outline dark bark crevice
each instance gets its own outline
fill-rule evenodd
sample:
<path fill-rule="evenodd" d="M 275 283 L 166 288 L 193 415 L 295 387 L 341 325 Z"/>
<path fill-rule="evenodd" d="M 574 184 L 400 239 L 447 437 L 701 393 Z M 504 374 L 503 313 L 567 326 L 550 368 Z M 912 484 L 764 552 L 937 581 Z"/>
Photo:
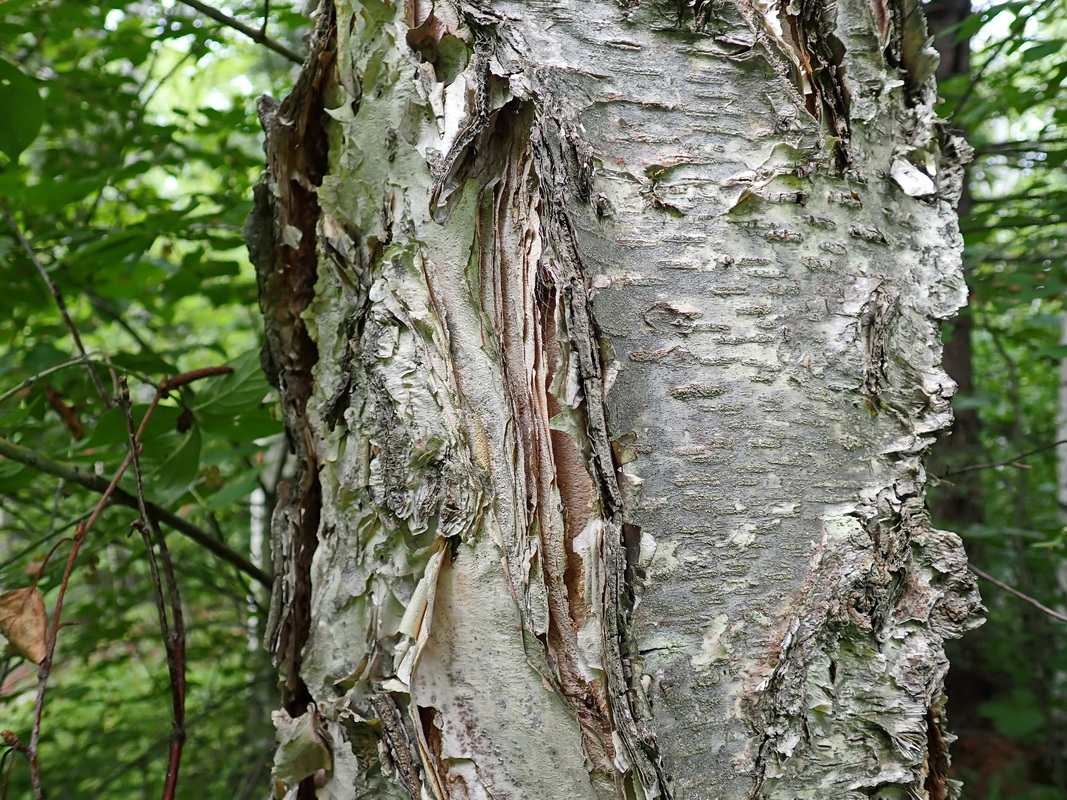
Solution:
<path fill-rule="evenodd" d="M 631 616 L 642 576 L 638 560 L 640 549 L 640 527 L 631 523 L 620 455 L 626 450 L 612 435 L 607 411 L 605 378 L 612 356 L 608 338 L 600 331 L 591 300 L 592 275 L 586 273 L 567 207 L 587 208 L 598 217 L 589 184 L 592 156 L 590 146 L 568 128 L 559 112 L 546 103 L 538 120 L 534 136 L 535 161 L 542 191 L 541 204 L 542 235 L 550 247 L 553 271 L 566 320 L 570 346 L 582 385 L 586 468 L 595 488 L 599 509 L 606 523 L 600 555 L 605 577 L 602 596 L 595 611 L 601 619 L 603 636 L 603 661 L 606 674 L 611 729 L 617 734 L 637 779 L 647 792 L 666 798 L 672 797 L 669 779 L 664 770 L 653 731 L 646 697 L 632 663 L 637 651 L 631 635 Z"/>
<path fill-rule="evenodd" d="M 307 423 L 307 406 L 315 385 L 312 372 L 319 355 L 301 316 L 313 298 L 318 270 L 317 235 L 319 208 L 315 193 L 327 169 L 328 144 L 324 123 L 324 93 L 334 84 L 334 19 L 332 2 L 323 2 L 308 60 L 291 94 L 280 102 L 264 96 L 259 103 L 260 120 L 266 132 L 266 173 L 255 193 L 255 205 L 244 230 L 252 261 L 256 266 L 265 324 L 265 342 L 261 356 L 267 377 L 279 390 L 288 441 L 296 457 L 296 473 L 292 481 L 279 487 L 279 501 L 272 520 L 272 544 L 275 580 L 266 642 L 280 668 L 285 708 L 295 717 L 305 712 L 311 697 L 300 675 L 302 649 L 307 640 L 312 612 L 310 569 L 317 542 L 321 497 L 313 437 Z M 314 797 L 314 787 L 306 780 L 300 796 Z"/>

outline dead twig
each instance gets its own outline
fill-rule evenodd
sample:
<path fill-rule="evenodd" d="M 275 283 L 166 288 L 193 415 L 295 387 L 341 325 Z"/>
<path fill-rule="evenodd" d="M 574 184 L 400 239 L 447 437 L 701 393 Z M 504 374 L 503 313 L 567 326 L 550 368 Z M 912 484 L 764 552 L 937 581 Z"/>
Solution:
<path fill-rule="evenodd" d="M 126 418 L 130 453 L 134 470 L 137 499 L 141 518 L 133 524 L 142 534 L 152 578 L 157 614 L 166 653 L 172 700 L 172 726 L 169 755 L 164 785 L 163 800 L 174 800 L 185 736 L 186 669 L 184 627 L 180 597 L 171 561 L 162 532 L 149 513 L 144 495 L 142 474 L 139 455 L 140 445 L 138 435 L 135 431 L 132 404 L 126 379 L 123 375 L 120 379 L 121 393 L 120 405 Z M 169 610 L 160 575 L 159 561 L 162 561 L 169 601 Z M 165 379 L 159 390 L 160 394 L 165 391 Z M 156 547 L 159 552 L 157 560 Z"/>
<path fill-rule="evenodd" d="M 1048 607 L 1026 594 L 980 570 L 972 565 L 969 565 L 970 570 L 983 579 L 1029 603 L 1053 618 L 1067 623 L 1067 616 Z"/>
<path fill-rule="evenodd" d="M 1056 447 L 1067 443 L 1067 439 L 1062 439 L 1051 443 L 1043 445 L 1028 451 L 1023 452 L 1003 461 L 965 466 L 955 470 L 949 471 L 938 477 L 945 478 L 967 472 L 985 469 L 995 468 L 1005 466 L 1013 466 L 1022 469 L 1030 469 L 1028 465 L 1016 463 L 1019 461 L 1030 456 Z"/>

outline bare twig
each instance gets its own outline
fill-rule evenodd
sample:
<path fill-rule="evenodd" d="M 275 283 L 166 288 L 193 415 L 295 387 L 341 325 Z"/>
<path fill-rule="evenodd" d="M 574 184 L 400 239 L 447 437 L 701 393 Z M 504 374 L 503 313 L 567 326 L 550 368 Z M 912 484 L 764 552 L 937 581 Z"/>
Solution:
<path fill-rule="evenodd" d="M 1043 152 L 1045 146 L 1050 145 L 1067 143 L 1067 138 L 1049 138 L 1045 139 L 1020 140 L 992 143 L 977 149 L 976 156 L 1001 154 L 1019 152 Z"/>
<path fill-rule="evenodd" d="M 195 54 L 196 49 L 195 44 L 191 49 L 186 52 L 168 71 L 163 77 L 161 77 L 145 98 L 140 104 L 142 110 L 147 110 L 147 108 L 156 94 L 162 87 L 185 63 L 190 58 Z M 137 94 L 140 95 L 140 89 Z M 145 88 L 142 85 L 141 89 Z"/>
<path fill-rule="evenodd" d="M 251 27 L 197 0 L 179 0 L 183 3 L 224 25 L 240 32 L 256 42 L 281 55 L 296 64 L 302 64 L 304 60 L 300 55 L 291 49 Z"/>
<path fill-rule="evenodd" d="M 166 652 L 172 699 L 172 725 L 171 744 L 162 800 L 174 800 L 185 734 L 184 722 L 186 689 L 185 676 L 185 642 L 181 602 L 169 554 L 161 531 L 148 512 L 143 489 L 143 477 L 139 456 L 140 444 L 134 428 L 134 421 L 128 386 L 124 376 L 120 378 L 121 392 L 121 406 L 126 418 L 130 452 L 134 469 L 137 501 L 142 518 L 133 525 L 141 531 L 152 577 L 158 618 Z M 153 541 L 153 535 L 159 550 L 159 558 L 163 563 L 170 605 L 169 616 Z"/>
<path fill-rule="evenodd" d="M 173 716 L 170 740 L 170 753 L 163 800 L 174 800 L 182 748 L 186 739 L 185 717 L 186 682 L 185 669 L 185 643 L 184 620 L 173 565 L 163 534 L 155 520 L 149 517 L 148 524 L 155 537 L 166 582 L 172 622 L 168 647 L 168 663 L 172 688 Z"/>
<path fill-rule="evenodd" d="M 80 336 L 70 316 L 66 305 L 58 286 L 51 278 L 22 232 L 15 219 L 5 204 L 0 199 L 0 208 L 22 246 L 51 292 L 66 325 L 71 334 L 76 347 L 83 363 L 85 363 L 95 388 L 107 408 L 112 407 L 113 403 L 111 398 L 105 389 L 99 376 L 96 372 L 85 349 Z"/>
<path fill-rule="evenodd" d="M 1019 468 L 1028 469 L 1028 465 L 1018 464 L 1017 462 L 1034 454 L 1048 450 L 1067 443 L 1067 439 L 1063 439 L 1052 443 L 1046 444 L 1028 451 L 1016 455 L 1009 459 L 1003 461 L 965 466 L 958 469 L 947 472 L 941 477 L 947 477 L 971 471 L 1008 466 L 1014 466 Z"/>
<path fill-rule="evenodd" d="M 128 454 L 95 508 L 88 521 L 80 523 L 73 539 L 71 548 L 60 584 L 55 607 L 52 616 L 51 625 L 46 642 L 46 651 L 40 665 L 30 742 L 26 749 L 27 756 L 29 763 L 34 800 L 44 800 L 43 790 L 40 780 L 38 753 L 45 695 L 50 674 L 61 620 L 61 613 L 66 591 L 77 555 L 88 533 L 106 505 L 108 500 L 131 461 L 131 455 Z"/>
<path fill-rule="evenodd" d="M 1044 605 L 1032 597 L 997 579 L 970 564 L 969 566 L 970 570 L 983 579 L 992 583 L 997 586 L 1027 602 L 1052 617 L 1063 622 L 1067 622 L 1067 615 L 1062 614 Z"/>

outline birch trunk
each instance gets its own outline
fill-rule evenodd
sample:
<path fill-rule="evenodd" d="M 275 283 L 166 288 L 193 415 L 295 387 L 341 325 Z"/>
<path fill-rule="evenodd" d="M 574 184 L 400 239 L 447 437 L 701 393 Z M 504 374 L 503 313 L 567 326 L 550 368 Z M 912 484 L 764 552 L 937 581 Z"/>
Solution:
<path fill-rule="evenodd" d="M 285 691 L 274 777 L 288 798 L 947 798 L 956 792 L 947 777 L 943 642 L 975 624 L 978 598 L 956 535 L 931 529 L 924 505 L 923 451 L 949 420 L 953 383 L 941 370 L 938 325 L 964 302 L 955 212 L 962 145 L 933 120 L 932 56 L 916 2 L 687 3 L 506 0 L 340 1 L 320 7 L 312 55 L 291 97 L 262 105 L 269 166 L 248 231 L 267 321 L 266 369 L 280 385 L 291 444 L 301 465 L 274 515 L 275 586 L 270 635 Z"/>

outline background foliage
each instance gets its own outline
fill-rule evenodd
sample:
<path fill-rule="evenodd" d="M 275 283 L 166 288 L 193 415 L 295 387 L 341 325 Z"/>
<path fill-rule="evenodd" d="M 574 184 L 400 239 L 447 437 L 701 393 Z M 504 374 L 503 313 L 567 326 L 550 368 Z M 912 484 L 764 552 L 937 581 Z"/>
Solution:
<path fill-rule="evenodd" d="M 237 366 L 235 374 L 193 384 L 165 401 L 144 433 L 145 494 L 247 557 L 252 547 L 252 492 L 259 488 L 259 515 L 270 506 L 285 452 L 258 363 L 257 285 L 239 234 L 262 163 L 260 128 L 254 116 L 254 97 L 263 92 L 282 93 L 292 79 L 290 62 L 181 4 L 6 1 L 0 9 L 0 146 L 5 152 L 0 197 L 64 298 L 109 394 L 116 374 L 128 375 L 138 418 L 163 376 L 226 363 Z M 170 725 L 170 688 L 142 538 L 129 532 L 136 511 L 109 506 L 78 557 L 62 619 L 78 624 L 62 630 L 44 713 L 40 757 L 44 785 L 51 797 L 159 797 Z M 214 798 L 264 796 L 272 735 L 269 723 L 274 681 L 258 642 L 266 592 L 236 569 L 171 531 L 168 536 L 183 595 L 188 643 L 188 734 L 180 793 Z M 6 221 L 0 231 L 0 437 L 110 479 L 127 451 L 126 425 L 119 407 L 107 408 L 92 383 L 44 281 Z M 48 550 L 91 510 L 98 498 L 83 489 L 8 459 L 0 461 L 0 586 L 6 590 L 31 584 Z M 0 724 L 28 740 L 37 680 L 35 666 L 14 655 L 0 661 Z M 269 35 L 299 50 L 307 20 L 291 8 L 270 7 Z M 47 563 L 38 585 L 52 609 L 69 544 Z M 11 757 L 11 797 L 28 796 L 26 763 Z M 234 5 L 226 11 L 259 29 L 263 6 Z M 121 484 L 132 491 L 132 473 Z"/>
<path fill-rule="evenodd" d="M 941 526 L 962 532 L 974 566 L 1061 613 L 1065 608 L 1064 477 L 1057 477 L 1057 459 L 1067 459 L 1060 422 L 1065 411 L 1058 396 L 1059 374 L 1064 357 L 1064 237 L 1067 232 L 1067 98 L 1064 83 L 1067 78 L 1067 5 L 1061 0 L 989 4 L 943 32 L 942 49 L 969 46 L 971 67 L 940 79 L 944 116 L 964 130 L 976 151 L 961 223 L 966 242 L 965 261 L 971 293 L 969 307 L 951 330 L 947 367 L 965 390 L 955 401 L 958 421 L 954 435 L 942 444 L 933 472 L 946 478 L 930 495 Z M 961 739 L 954 749 L 954 760 L 969 798 L 1033 800 L 1067 797 L 1067 735 L 1064 676 L 1067 669 L 1067 625 L 989 582 L 981 584 L 990 621 L 950 649 L 949 715 Z"/>
<path fill-rule="evenodd" d="M 255 280 L 239 235 L 262 160 L 253 98 L 264 91 L 281 96 L 294 75 L 286 58 L 180 3 L 5 0 L 0 8 L 0 197 L 12 220 L 0 220 L 0 438 L 109 478 L 127 453 L 123 414 L 101 398 L 44 281 L 20 242 L 18 231 L 61 291 L 108 394 L 118 374 L 128 376 L 140 414 L 163 376 L 228 362 L 236 372 L 175 392 L 156 413 L 144 436 L 146 495 L 244 556 L 263 563 L 262 517 L 285 470 L 285 448 L 256 356 L 259 324 Z M 1052 608 L 1065 607 L 1064 510 L 1057 493 L 1058 371 L 1067 349 L 1062 343 L 1067 141 L 1067 15 L 1064 0 L 996 4 L 937 28 L 945 51 L 972 55 L 942 73 L 943 115 L 977 147 L 963 223 L 972 306 L 950 331 L 950 370 L 961 379 L 960 425 L 931 470 L 943 479 L 933 498 L 943 526 L 963 532 L 975 566 Z M 153 798 L 161 793 L 170 721 L 170 690 L 142 539 L 129 533 L 136 512 L 112 505 L 94 529 L 75 563 L 60 638 L 42 723 L 42 777 L 52 797 Z M 951 719 L 961 735 L 955 759 L 970 798 L 1067 798 L 1067 648 L 1064 624 L 989 583 L 984 585 L 991 621 L 952 652 Z M 180 793 L 218 798 L 266 795 L 275 679 L 259 646 L 266 594 L 249 576 L 174 532 L 169 533 L 188 625 L 189 719 Z M 37 583 L 52 609 L 68 544 L 43 566 L 42 558 L 98 501 L 92 492 L 13 460 L 0 458 L 0 592 Z M 0 660 L 0 724 L 25 739 L 32 721 L 37 667 L 11 653 Z M 220 9 L 298 53 L 308 21 L 289 5 L 235 3 Z M 10 797 L 28 796 L 26 764 L 10 754 L 3 764 Z"/>

